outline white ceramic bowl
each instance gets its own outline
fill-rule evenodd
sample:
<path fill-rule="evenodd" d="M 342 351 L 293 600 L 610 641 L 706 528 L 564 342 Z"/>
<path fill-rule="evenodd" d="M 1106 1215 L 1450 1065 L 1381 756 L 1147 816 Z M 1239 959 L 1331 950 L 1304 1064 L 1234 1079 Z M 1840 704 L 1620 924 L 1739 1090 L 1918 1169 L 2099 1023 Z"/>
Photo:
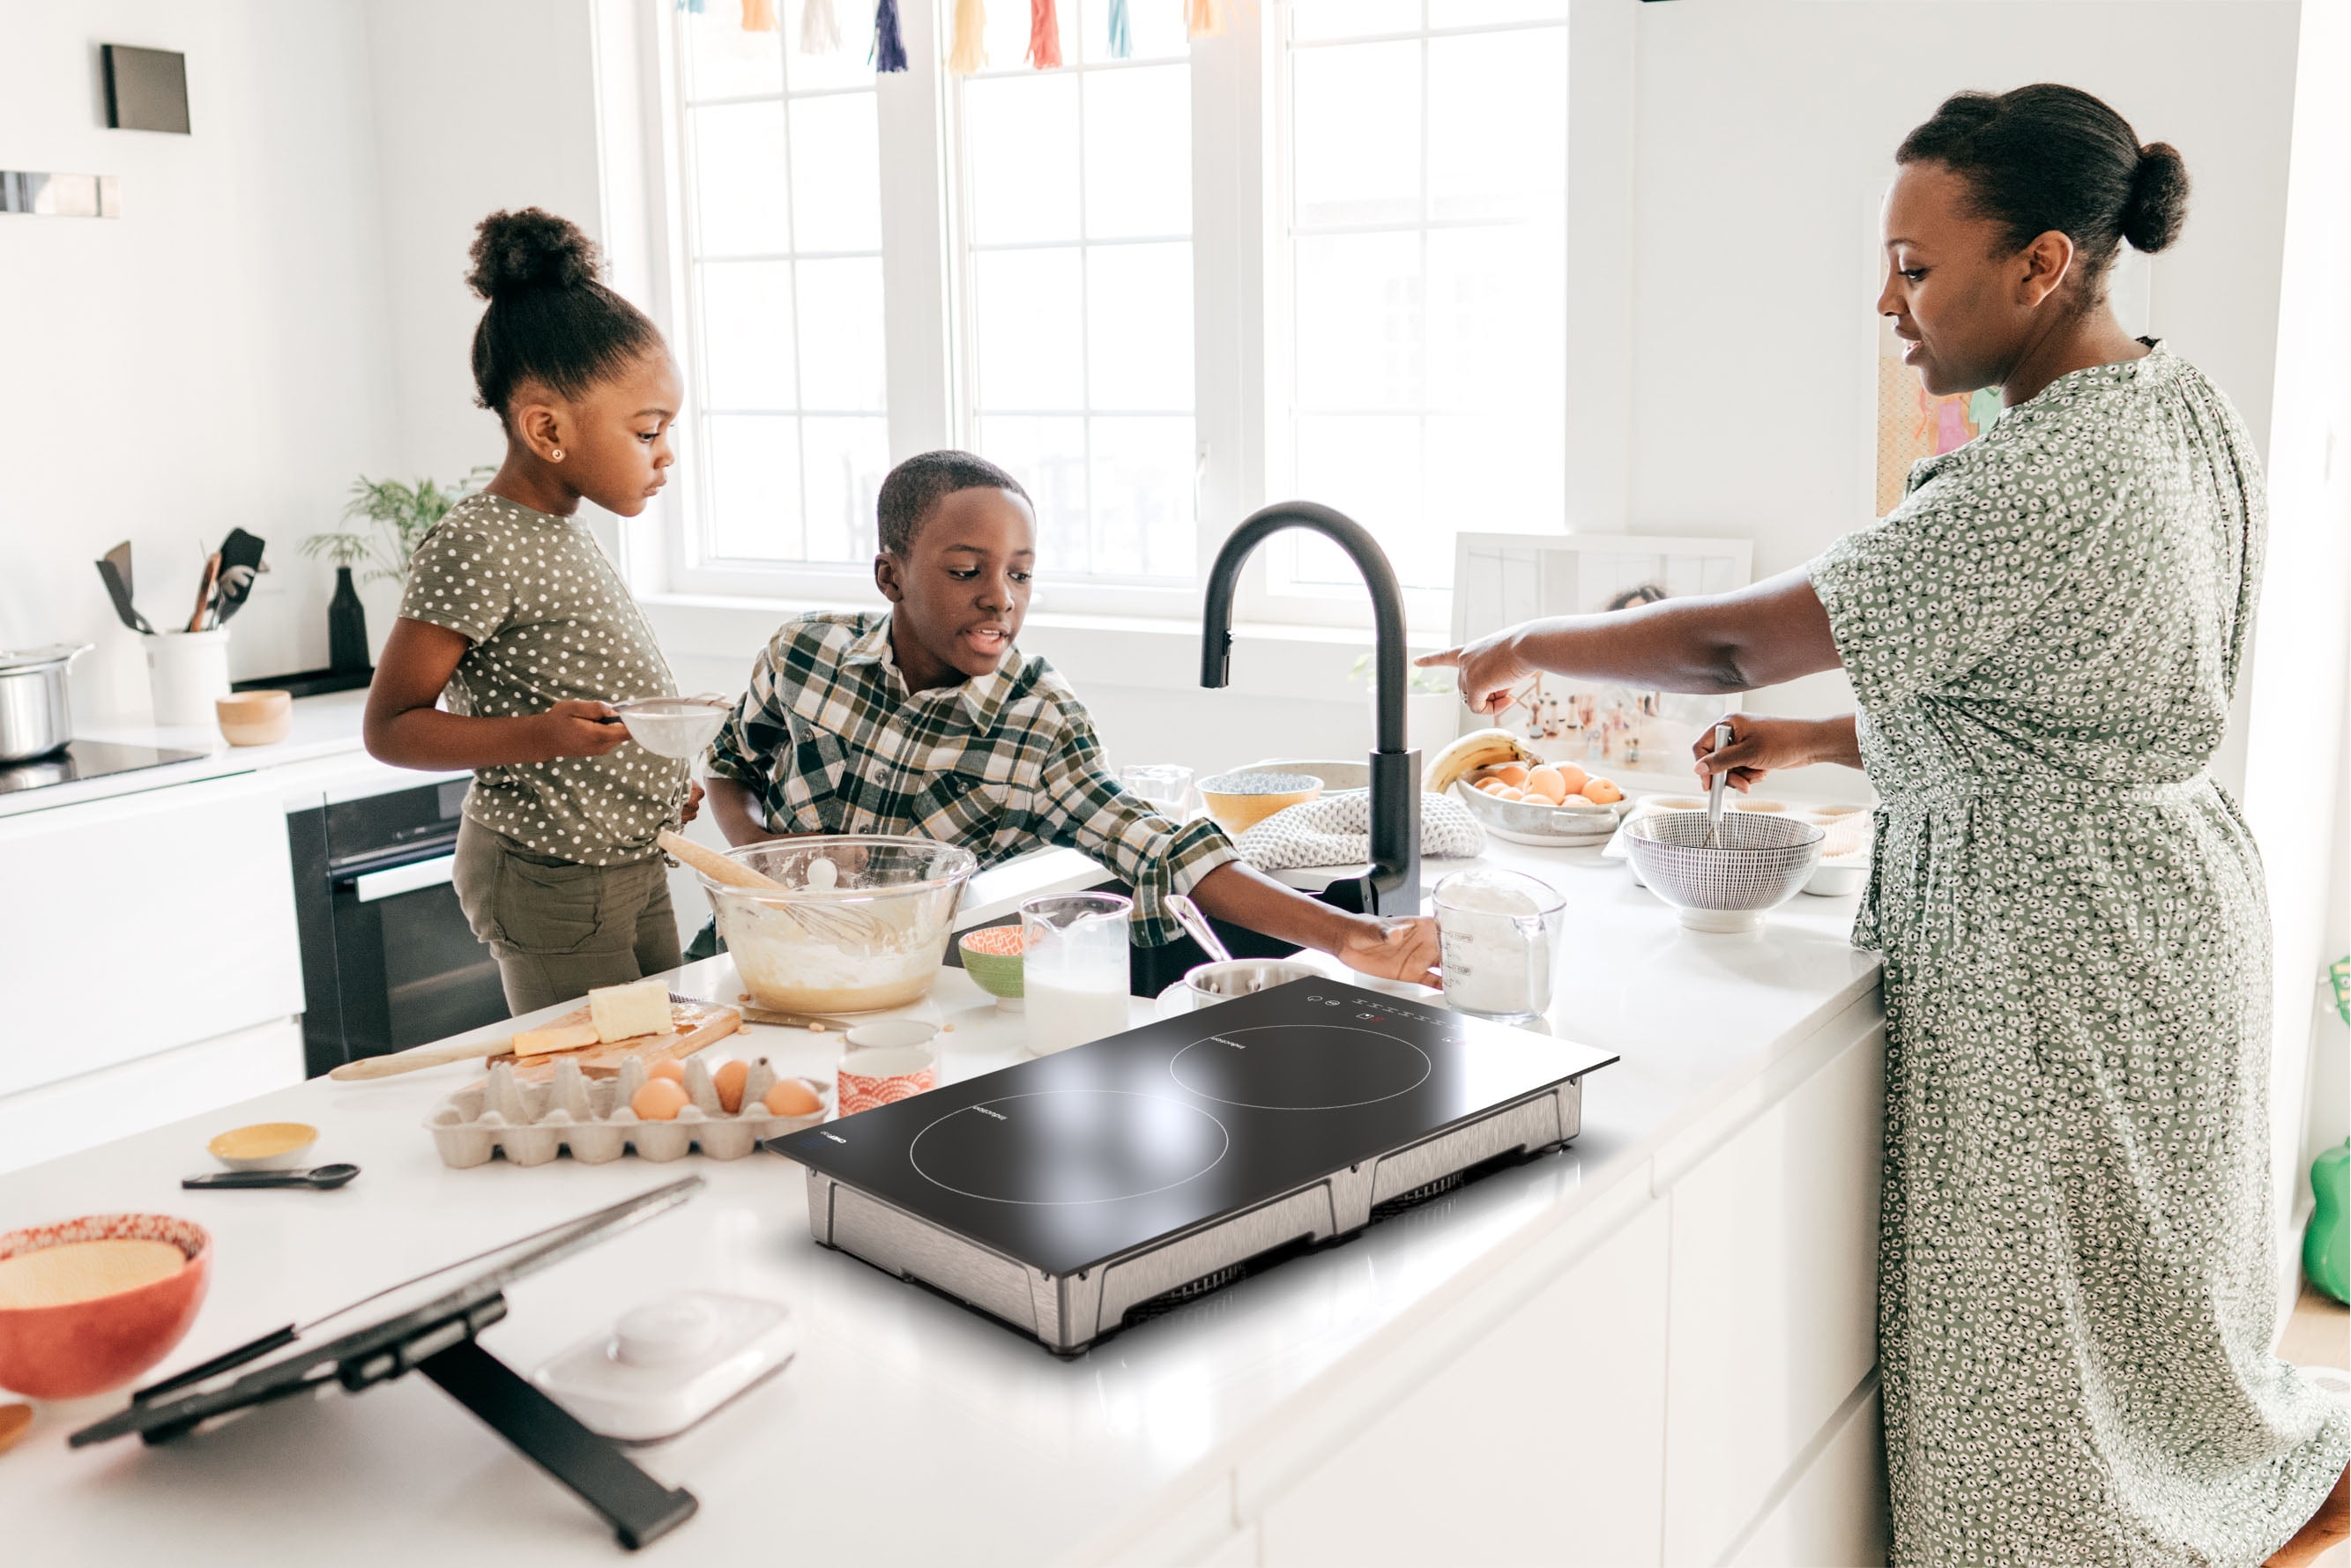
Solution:
<path fill-rule="evenodd" d="M 1707 847 L 1708 818 L 1702 813 L 1675 811 L 1640 815 L 1626 825 L 1626 853 L 1644 884 L 1679 912 L 1683 925 L 1700 931 L 1734 932 L 1759 928 L 1764 913 L 1783 904 L 1802 890 L 1814 870 L 1824 833 L 1818 826 L 1782 813 L 1724 812 L 1717 846 Z"/>

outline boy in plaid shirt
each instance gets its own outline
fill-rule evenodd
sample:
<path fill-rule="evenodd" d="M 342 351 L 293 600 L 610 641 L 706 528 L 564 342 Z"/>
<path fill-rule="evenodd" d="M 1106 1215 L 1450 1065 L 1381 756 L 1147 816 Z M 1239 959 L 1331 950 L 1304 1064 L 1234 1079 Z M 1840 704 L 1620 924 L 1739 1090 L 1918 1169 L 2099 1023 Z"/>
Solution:
<path fill-rule="evenodd" d="M 860 832 L 916 835 L 972 849 L 985 867 L 1047 843 L 1074 848 L 1101 862 L 1134 890 L 1134 941 L 1155 946 L 1180 935 L 1163 901 L 1168 893 L 1186 893 L 1212 917 L 1331 954 L 1363 973 L 1435 985 L 1437 941 L 1433 920 L 1380 920 L 1332 908 L 1242 863 L 1227 836 L 1207 820 L 1179 825 L 1125 790 L 1110 773 L 1086 709 L 1057 671 L 1014 647 L 1029 601 L 1035 550 L 1034 510 L 1023 487 L 1005 471 L 970 454 L 948 451 L 919 455 L 895 466 L 880 487 L 875 582 L 893 607 L 887 612 L 810 614 L 786 622 L 755 665 L 747 692 L 714 745 L 707 794 L 716 822 L 736 845 L 786 834 Z"/>

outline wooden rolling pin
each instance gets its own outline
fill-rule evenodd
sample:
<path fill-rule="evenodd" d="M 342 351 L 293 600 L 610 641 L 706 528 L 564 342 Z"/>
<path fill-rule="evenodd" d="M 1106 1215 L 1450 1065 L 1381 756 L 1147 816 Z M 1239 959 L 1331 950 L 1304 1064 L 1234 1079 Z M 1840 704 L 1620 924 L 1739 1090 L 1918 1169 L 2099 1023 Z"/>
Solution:
<path fill-rule="evenodd" d="M 683 863 L 718 882 L 735 886 L 763 891 L 788 892 L 784 885 L 729 857 L 695 842 L 677 833 L 664 830 L 656 836 L 659 847 Z"/>
<path fill-rule="evenodd" d="M 328 1075 L 331 1080 L 345 1082 L 380 1079 L 459 1061 L 512 1054 L 513 1037 L 509 1035 L 453 1045 L 413 1048 L 395 1053 L 368 1057 L 346 1062 L 330 1070 Z"/>

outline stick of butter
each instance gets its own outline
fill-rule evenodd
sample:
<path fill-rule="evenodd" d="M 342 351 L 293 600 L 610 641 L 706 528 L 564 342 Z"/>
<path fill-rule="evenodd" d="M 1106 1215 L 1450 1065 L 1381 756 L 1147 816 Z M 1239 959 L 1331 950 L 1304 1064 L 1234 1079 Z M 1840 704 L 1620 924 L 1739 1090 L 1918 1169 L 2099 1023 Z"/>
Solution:
<path fill-rule="evenodd" d="M 674 1027 L 665 980 L 655 977 L 621 986 L 591 988 L 588 994 L 591 1020 L 598 1039 L 605 1044 L 646 1035 L 672 1032 Z"/>
<path fill-rule="evenodd" d="M 585 1024 L 550 1027 L 517 1032 L 513 1040 L 513 1054 L 519 1058 L 555 1051 L 579 1049 L 598 1044 L 601 1039 L 596 1028 Z"/>

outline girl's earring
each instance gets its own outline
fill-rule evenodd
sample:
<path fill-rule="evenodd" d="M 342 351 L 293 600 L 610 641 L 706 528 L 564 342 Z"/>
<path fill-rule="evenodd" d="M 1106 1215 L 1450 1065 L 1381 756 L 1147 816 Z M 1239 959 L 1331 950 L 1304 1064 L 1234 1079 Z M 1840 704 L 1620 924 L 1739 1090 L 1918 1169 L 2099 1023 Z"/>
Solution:
<path fill-rule="evenodd" d="M 565 455 L 561 449 L 556 448 L 551 451 L 550 456 L 552 461 L 560 462 Z"/>

